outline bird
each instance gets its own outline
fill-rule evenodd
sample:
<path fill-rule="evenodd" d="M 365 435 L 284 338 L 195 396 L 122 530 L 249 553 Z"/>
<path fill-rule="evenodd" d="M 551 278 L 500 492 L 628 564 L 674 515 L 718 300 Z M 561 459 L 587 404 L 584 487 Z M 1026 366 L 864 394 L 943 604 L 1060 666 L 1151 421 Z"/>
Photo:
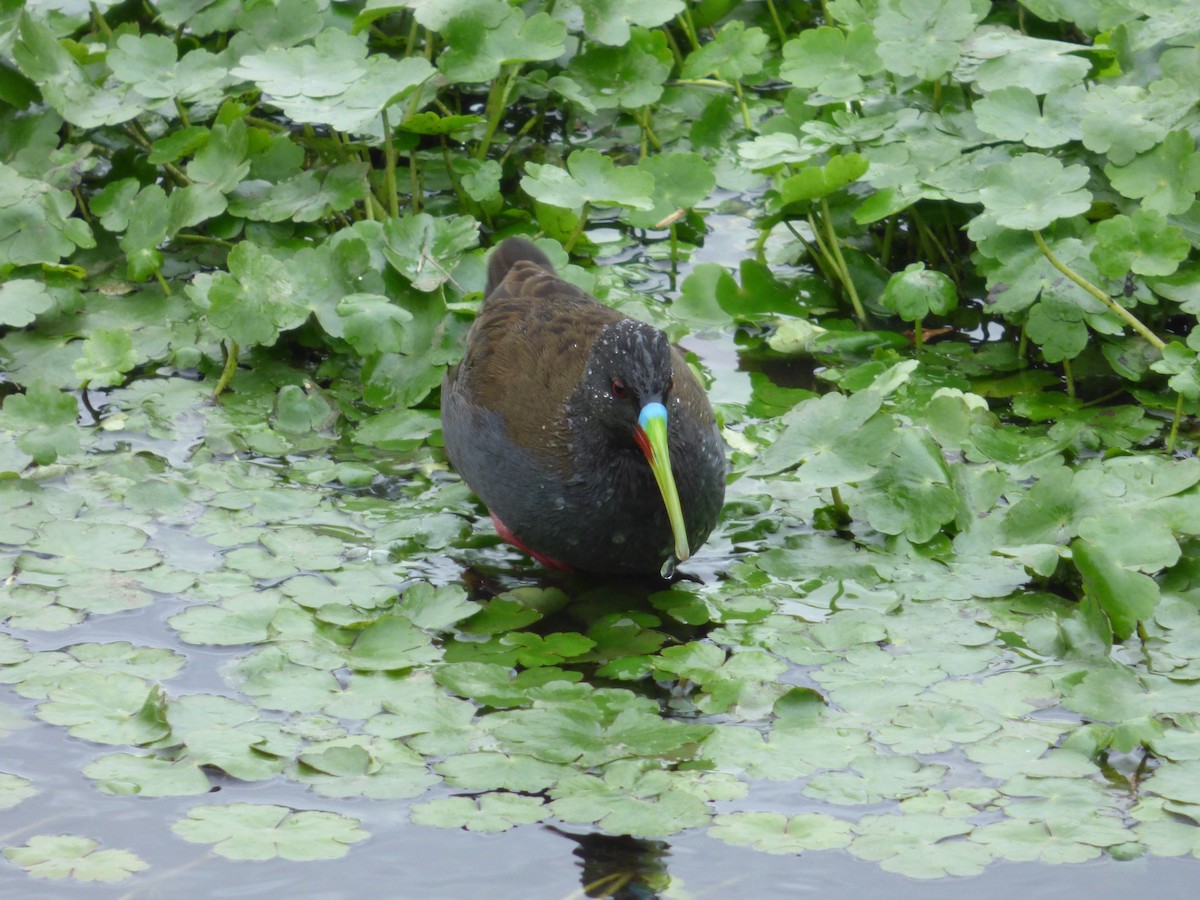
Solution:
<path fill-rule="evenodd" d="M 442 425 L 445 449 L 452 466 L 487 508 L 501 538 L 550 568 L 602 574 L 667 577 L 705 542 L 717 523 L 725 495 L 726 449 L 702 384 L 662 330 L 618 312 L 560 277 L 546 254 L 526 238 L 509 237 L 491 251 L 483 305 L 467 336 L 462 361 L 447 370 L 442 387 Z"/>

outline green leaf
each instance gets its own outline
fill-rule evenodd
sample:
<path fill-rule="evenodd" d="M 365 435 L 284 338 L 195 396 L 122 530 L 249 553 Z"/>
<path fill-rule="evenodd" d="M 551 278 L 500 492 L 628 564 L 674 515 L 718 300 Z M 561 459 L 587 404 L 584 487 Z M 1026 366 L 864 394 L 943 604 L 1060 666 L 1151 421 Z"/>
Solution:
<path fill-rule="evenodd" d="M 1037 304 L 1030 310 L 1026 325 L 1028 337 L 1039 345 L 1047 362 L 1056 362 L 1077 357 L 1088 345 L 1088 331 L 1084 321 L 1084 313 L 1078 306 L 1062 300 L 1048 297 Z"/>
<path fill-rule="evenodd" d="M 347 209 L 365 198 L 367 165 L 363 163 L 348 163 L 323 170 L 307 170 L 276 184 L 264 181 L 243 181 L 234 188 L 229 199 L 230 214 L 261 221 L 278 222 L 290 220 L 300 222 L 316 221 L 330 214 Z"/>
<path fill-rule="evenodd" d="M 443 630 L 476 614 L 480 609 L 479 604 L 467 599 L 467 594 L 462 588 L 455 585 L 436 587 L 426 583 L 419 583 L 411 586 L 403 594 L 399 611 L 417 627 L 432 630 Z"/>
<path fill-rule="evenodd" d="M 554 59 L 565 51 L 566 26 L 542 11 L 527 18 L 521 10 L 500 4 L 487 4 L 474 6 L 465 14 L 454 16 L 441 31 L 448 46 L 438 59 L 438 67 L 450 82 L 485 82 L 497 77 L 503 66 L 515 63 Z"/>
<path fill-rule="evenodd" d="M 634 28 L 629 42 L 617 47 L 599 46 L 591 47 L 574 59 L 568 75 L 557 75 L 549 80 L 547 85 L 590 111 L 605 109 L 635 109 L 658 102 L 662 95 L 664 83 L 670 72 L 673 60 L 663 31 Z"/>
<path fill-rule="evenodd" d="M 76 421 L 78 414 L 78 404 L 72 396 L 40 384 L 32 384 L 24 394 L 12 394 L 5 399 L 0 418 L 0 427 L 19 433 L 18 446 L 32 457 L 40 465 L 52 464 L 59 456 L 75 454 L 80 448 L 80 436 Z"/>
<path fill-rule="evenodd" d="M 407 278 L 417 290 L 429 292 L 451 279 L 453 270 L 466 250 L 477 245 L 479 223 L 470 216 L 457 216 L 437 218 L 425 213 L 389 220 L 384 227 L 382 252 L 387 261 Z"/>
<path fill-rule="evenodd" d="M 273 423 L 277 429 L 295 434 L 302 434 L 325 431 L 338 419 L 338 412 L 323 395 L 316 392 L 307 392 L 298 385 L 284 385 L 277 394 L 274 412 Z"/>
<path fill-rule="evenodd" d="M 786 179 L 780 187 L 781 202 L 785 205 L 817 199 L 826 197 L 860 178 L 868 169 L 868 161 L 863 156 L 853 153 L 833 157 L 825 166 L 807 166 L 798 173 Z"/>
<path fill-rule="evenodd" d="M 708 196 L 716 186 L 716 179 L 709 164 L 696 153 L 670 153 L 647 157 L 639 162 L 638 168 L 649 173 L 654 181 L 654 208 L 647 210 L 627 210 L 623 217 L 636 227 L 653 228 L 673 213 L 694 207 Z"/>
<path fill-rule="evenodd" d="M 899 433 L 896 445 L 876 476 L 863 490 L 866 517 L 871 526 L 887 534 L 904 534 L 912 543 L 923 544 L 939 534 L 943 526 L 954 520 L 958 510 L 958 497 L 953 487 L 951 476 L 940 450 L 928 435 L 914 429 L 904 429 Z"/>
<path fill-rule="evenodd" d="M 994 91 L 974 103 L 976 123 L 984 132 L 1006 140 L 1020 142 L 1035 148 L 1049 148 L 1059 146 L 1086 135 L 1087 124 L 1092 118 L 1083 119 L 1079 106 L 1085 95 L 1082 88 L 1048 95 L 1040 107 L 1037 96 L 1026 87 L 1013 86 Z M 1109 121 L 1107 114 L 1102 119 Z"/>
<path fill-rule="evenodd" d="M 1116 565 L 1089 543 L 1081 539 L 1071 543 L 1072 558 L 1083 579 L 1086 593 L 1097 600 L 1112 624 L 1115 638 L 1124 640 L 1133 634 L 1136 625 L 1152 616 L 1159 601 L 1159 588 L 1153 579 L 1141 573 Z"/>
<path fill-rule="evenodd" d="M 199 766 L 189 760 L 171 761 L 151 756 L 139 756 L 123 753 L 115 753 L 105 755 L 83 767 L 83 774 L 96 782 L 97 789 L 112 795 L 135 795 L 145 797 L 174 797 L 204 794 L 212 791 L 212 784 Z"/>
<path fill-rule="evenodd" d="M 963 55 L 968 62 L 977 66 L 973 74 L 973 81 L 985 93 L 1009 87 L 1024 87 L 1039 96 L 1067 90 L 1083 83 L 1091 67 L 1090 61 L 1078 55 L 1086 50 L 1078 44 L 1033 37 L 1012 30 L 983 28 L 978 30 L 963 43 Z"/>
<path fill-rule="evenodd" d="M 1057 219 L 1078 215 L 1086 211 L 1091 204 L 1092 196 L 1084 187 L 1089 178 L 1089 170 L 1083 166 L 1075 165 L 1064 167 L 1056 158 L 1026 152 L 1015 157 L 1005 165 L 989 169 L 984 175 L 984 185 L 979 194 L 985 208 L 984 216 L 1004 227 L 1020 230 L 1042 229 Z"/>
<path fill-rule="evenodd" d="M 1095 84 L 1090 86 L 1084 99 L 1081 135 L 1082 142 L 1088 149 L 1106 154 L 1111 163 L 1118 166 L 1128 165 L 1139 154 L 1150 150 L 1160 143 L 1179 119 L 1189 101 L 1182 97 L 1175 82 L 1165 79 L 1151 83 L 1149 88 L 1128 84 Z"/>
<path fill-rule="evenodd" d="M 193 283 L 191 291 L 193 298 L 206 302 L 208 323 L 220 337 L 235 341 L 242 347 L 275 344 L 280 333 L 297 327 L 309 317 L 309 310 L 298 296 L 286 263 L 247 240 L 240 242 L 228 257 L 229 273 L 219 272 L 212 276 L 198 276 Z"/>
<path fill-rule="evenodd" d="M 699 79 L 713 77 L 729 81 L 740 81 L 749 76 L 757 75 L 763 68 L 764 56 L 769 40 L 765 31 L 757 27 L 747 28 L 743 21 L 734 20 L 723 25 L 712 40 L 689 54 L 684 61 L 681 70 L 681 77 L 685 79 Z"/>
<path fill-rule="evenodd" d="M 1121 166 L 1110 164 L 1104 170 L 1116 190 L 1126 197 L 1143 200 L 1143 205 L 1146 209 L 1168 214 L 1181 214 L 1191 207 L 1200 188 L 1200 154 L 1196 153 L 1195 142 L 1189 132 L 1180 130 L 1172 132 L 1159 144 L 1150 151 L 1140 154 L 1129 164 Z"/>
<path fill-rule="evenodd" d="M 1172 341 L 1163 348 L 1161 359 L 1151 364 L 1150 368 L 1154 371 L 1172 375 L 1168 382 L 1171 389 L 1190 399 L 1200 398 L 1200 360 L 1196 352 L 1177 341 Z"/>
<path fill-rule="evenodd" d="M 1097 224 L 1095 228 L 1097 243 L 1091 253 L 1091 259 L 1105 277 L 1116 279 L 1124 277 L 1127 272 L 1149 276 L 1165 276 L 1173 274 L 1187 257 L 1191 248 L 1181 229 L 1167 223 L 1163 213 L 1153 209 L 1137 209 L 1132 217 L 1118 215 Z"/>
<path fill-rule="evenodd" d="M 127 374 L 140 362 L 134 351 L 132 337 L 127 330 L 102 329 L 94 332 L 83 342 L 83 358 L 76 361 L 74 369 L 81 382 L 92 387 L 112 387 L 123 383 Z"/>
<path fill-rule="evenodd" d="M 46 835 L 33 835 L 25 845 L 5 847 L 3 852 L 6 859 L 25 869 L 31 877 L 55 880 L 69 878 L 82 882 L 96 882 L 111 883 L 121 881 L 149 867 L 147 863 L 131 851 L 111 849 L 98 851 L 99 843 L 91 839 L 75 835 L 61 834 L 56 836 Z"/>
<path fill-rule="evenodd" d="M 653 205 L 654 178 L 650 174 L 635 167 L 616 167 L 612 160 L 593 150 L 576 150 L 568 157 L 566 169 L 531 162 L 526 164 L 526 174 L 521 181 L 521 187 L 535 200 L 555 206 L 578 211 L 586 204 L 599 207 L 626 206 L 636 209 L 651 209 Z"/>
<path fill-rule="evenodd" d="M 979 17 L 971 0 L 894 0 L 886 5 L 875 20 L 875 31 L 880 37 L 877 53 L 887 70 L 901 76 L 916 76 L 925 81 L 935 81 L 951 69 L 959 61 L 961 41 L 973 34 Z"/>
<path fill-rule="evenodd" d="M 107 90 L 94 84 L 67 50 L 60 45 L 52 31 L 42 22 L 35 19 L 27 12 L 22 12 L 18 24 L 19 38 L 12 46 L 12 55 L 25 75 L 37 83 L 44 98 L 64 119 L 84 129 L 123 123 L 138 116 L 141 111 L 137 95 L 125 90 Z"/>
<path fill-rule="evenodd" d="M 637 763 L 627 762 L 609 766 L 602 777 L 580 774 L 563 779 L 550 793 L 554 799 L 549 805 L 554 815 L 564 821 L 578 823 L 596 823 L 611 833 L 626 834 L 640 838 L 664 837 L 707 822 L 710 816 L 705 798 L 692 792 L 686 779 L 676 773 L 652 769 L 644 772 Z"/>
<path fill-rule="evenodd" d="M 353 668 L 371 671 L 402 669 L 437 660 L 441 655 L 431 644 L 430 639 L 406 618 L 389 615 L 380 618 L 361 632 L 350 652 L 348 662 Z"/>
<path fill-rule="evenodd" d="M 76 247 L 93 247 L 95 243 L 90 227 L 80 219 L 70 217 L 75 208 L 75 200 L 69 192 L 55 189 L 42 181 L 23 177 L 13 168 L 0 161 L 0 265 L 18 266 L 41 263 L 57 264 L 62 258 L 73 253 Z"/>
<path fill-rule="evenodd" d="M 368 56 L 365 41 L 351 36 L 339 28 L 329 27 L 317 34 L 312 45 L 268 49 L 264 53 L 244 55 L 232 71 L 233 76 L 254 82 L 262 89 L 268 100 L 297 122 L 329 125 L 338 131 L 382 133 L 379 118 L 382 111 L 405 97 L 430 78 L 435 73 L 430 63 L 421 56 L 411 56 L 398 60 L 379 54 Z"/>
<path fill-rule="evenodd" d="M 48 696 L 48 700 L 38 707 L 38 717 L 53 724 L 68 726 L 68 731 L 73 735 L 100 743 L 145 745 L 165 737 L 170 730 L 165 717 L 165 698 L 157 685 L 151 687 L 139 678 L 117 674 L 107 675 L 78 674 L 67 676 Z"/>
<path fill-rule="evenodd" d="M 947 875 L 970 876 L 979 874 L 993 857 L 986 847 L 965 841 L 955 841 L 946 839 L 971 832 L 971 824 L 932 814 L 917 814 L 864 816 L 856 826 L 857 836 L 849 848 L 850 853 L 861 858 L 879 861 L 884 869 L 916 878 L 939 878 Z"/>
<path fill-rule="evenodd" d="M 54 297 L 41 282 L 30 279 L 13 279 L 0 285 L 0 325 L 22 327 L 34 321 L 37 316 L 53 307 L 55 303 Z"/>
<path fill-rule="evenodd" d="M 709 836 L 740 846 L 750 846 L 763 852 L 779 854 L 799 854 L 807 850 L 837 849 L 847 846 L 852 840 L 851 824 L 844 820 L 820 813 L 806 813 L 788 817 L 776 812 L 740 812 L 716 815 L 713 826 L 708 830 Z"/>
<path fill-rule="evenodd" d="M 129 85 L 144 97 L 153 100 L 180 100 L 186 102 L 217 102 L 223 97 L 219 87 L 228 75 L 228 67 L 221 57 L 202 49 L 192 50 L 178 60 L 175 41 L 165 36 L 150 34 L 142 35 L 124 34 L 117 38 L 115 46 L 108 53 L 107 62 L 116 79 Z"/>
<path fill-rule="evenodd" d="M 518 825 L 533 824 L 542 820 L 547 812 L 542 800 L 537 797 L 491 791 L 478 798 L 460 797 L 445 797 L 414 806 L 410 819 L 416 824 L 445 828 L 461 828 L 471 832 L 496 833 L 506 831 Z"/>
<path fill-rule="evenodd" d="M 877 53 L 878 44 L 872 28 L 865 26 L 855 27 L 846 32 L 832 26 L 825 25 L 803 31 L 797 38 L 787 41 L 783 46 L 783 63 L 780 69 L 780 76 L 797 87 L 813 89 L 831 100 L 847 100 L 861 95 L 865 87 L 864 77 L 874 74 L 882 69 L 882 63 Z"/>
<path fill-rule="evenodd" d="M 186 817 L 173 822 L 171 830 L 189 842 L 213 844 L 212 852 L 229 859 L 248 860 L 266 860 L 278 857 L 294 861 L 336 859 L 345 856 L 350 845 L 369 837 L 369 833 L 359 827 L 359 821 L 336 813 L 308 810 L 298 811 L 279 806 L 244 803 L 226 805 L 194 805 Z"/>
<path fill-rule="evenodd" d="M 386 297 L 375 294 L 350 294 L 339 301 L 336 312 L 346 320 L 342 335 L 361 355 L 401 352 L 405 347 L 405 326 L 413 320 L 412 314 Z"/>
<path fill-rule="evenodd" d="M 878 393 L 867 391 L 849 397 L 833 393 L 801 403 L 782 419 L 786 429 L 773 444 L 766 448 L 750 469 L 751 474 L 769 475 L 803 464 L 802 475 L 813 487 L 831 487 L 867 478 L 875 472 L 892 447 L 895 424 L 889 416 L 879 413 L 883 398 Z"/>
<path fill-rule="evenodd" d="M 685 5 L 681 0 L 567 0 L 556 5 L 556 12 L 565 18 L 572 18 L 571 13 L 577 10 L 582 14 L 584 33 L 594 41 L 614 46 L 625 45 L 631 40 L 631 25 L 653 28 L 668 22 L 683 10 Z"/>
<path fill-rule="evenodd" d="M 927 270 L 923 262 L 916 262 L 891 276 L 880 299 L 881 303 L 906 321 L 914 322 L 922 320 L 929 315 L 944 316 L 957 307 L 957 293 L 953 282 L 947 275 L 935 270 Z"/>
<path fill-rule="evenodd" d="M 39 793 L 27 779 L 6 773 L 0 773 L 0 809 L 9 809 L 18 805 L 26 799 Z"/>

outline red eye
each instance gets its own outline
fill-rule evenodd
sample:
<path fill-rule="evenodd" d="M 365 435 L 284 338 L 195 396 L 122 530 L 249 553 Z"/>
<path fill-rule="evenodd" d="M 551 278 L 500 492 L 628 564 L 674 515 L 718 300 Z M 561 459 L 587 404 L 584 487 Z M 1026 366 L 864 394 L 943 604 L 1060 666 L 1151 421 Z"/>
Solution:
<path fill-rule="evenodd" d="M 611 383 L 610 389 L 613 396 L 618 399 L 626 399 L 629 395 L 627 388 L 622 380 L 614 378 Z"/>

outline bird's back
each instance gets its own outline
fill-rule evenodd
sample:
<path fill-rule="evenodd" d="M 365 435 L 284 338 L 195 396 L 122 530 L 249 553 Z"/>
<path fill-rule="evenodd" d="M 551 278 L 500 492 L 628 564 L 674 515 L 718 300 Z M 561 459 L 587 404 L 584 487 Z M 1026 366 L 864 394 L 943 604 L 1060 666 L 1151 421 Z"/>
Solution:
<path fill-rule="evenodd" d="M 489 261 L 486 302 L 472 328 L 462 363 L 448 374 L 446 387 L 471 406 L 499 414 L 514 440 L 532 450 L 544 450 L 548 423 L 561 424 L 568 395 L 581 378 L 590 347 L 605 325 L 623 319 L 622 314 L 602 304 L 577 287 L 558 277 L 547 255 L 523 238 L 508 238 L 494 250 Z"/>
<path fill-rule="evenodd" d="M 515 237 L 507 239 L 494 249 L 488 262 L 488 275 L 485 298 L 490 298 L 518 262 L 529 263 L 550 273 L 555 274 L 554 267 L 547 255 L 532 243 L 524 238 Z"/>

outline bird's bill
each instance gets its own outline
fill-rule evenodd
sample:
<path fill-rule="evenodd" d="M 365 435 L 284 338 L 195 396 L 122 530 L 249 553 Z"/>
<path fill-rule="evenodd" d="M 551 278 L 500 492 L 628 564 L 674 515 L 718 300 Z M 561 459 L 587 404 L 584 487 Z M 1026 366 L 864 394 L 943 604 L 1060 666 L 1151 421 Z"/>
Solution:
<path fill-rule="evenodd" d="M 646 456 L 663 498 L 674 538 L 676 560 L 681 563 L 689 558 L 690 553 L 680 500 L 671 465 L 668 443 L 667 410 L 661 403 L 653 402 L 645 405 L 641 411 L 635 431 L 635 439 Z"/>

